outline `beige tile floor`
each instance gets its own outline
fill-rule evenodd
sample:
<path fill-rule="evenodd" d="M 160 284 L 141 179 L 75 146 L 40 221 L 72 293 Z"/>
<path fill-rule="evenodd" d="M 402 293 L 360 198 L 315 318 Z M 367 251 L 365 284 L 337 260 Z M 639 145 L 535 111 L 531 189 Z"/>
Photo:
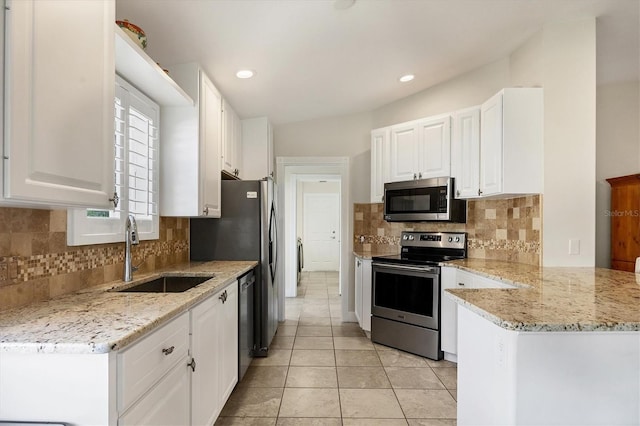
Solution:
<path fill-rule="evenodd" d="M 338 291 L 338 275 L 334 272 L 305 272 L 298 288 L 298 297 L 286 299 L 286 321 L 280 324 L 268 357 L 254 359 L 243 380 L 239 383 L 222 411 L 216 425 L 311 425 L 315 426 L 398 425 L 448 426 L 456 425 L 456 364 L 445 361 L 438 362 L 372 343 L 363 331 L 355 323 L 342 323 L 340 316 L 340 297 Z"/>

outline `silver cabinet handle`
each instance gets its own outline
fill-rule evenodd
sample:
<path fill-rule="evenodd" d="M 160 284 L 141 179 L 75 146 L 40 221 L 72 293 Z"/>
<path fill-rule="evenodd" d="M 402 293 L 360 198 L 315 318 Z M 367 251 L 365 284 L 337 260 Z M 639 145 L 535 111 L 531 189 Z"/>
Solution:
<path fill-rule="evenodd" d="M 162 351 L 164 355 L 169 355 L 174 351 L 175 347 L 176 346 L 172 346 L 168 348 L 163 348 Z"/>
<path fill-rule="evenodd" d="M 422 178 L 422 174 L 420 171 L 419 176 L 420 180 Z"/>
<path fill-rule="evenodd" d="M 209 208 L 207 207 L 206 206 L 203 210 L 203 214 L 206 215 L 210 214 L 209 213 Z"/>
<path fill-rule="evenodd" d="M 417 179 L 417 175 L 415 172 L 413 175 L 413 179 L 416 180 Z"/>
<path fill-rule="evenodd" d="M 186 365 L 189 367 L 191 367 L 193 373 L 194 372 L 195 372 L 196 367 L 196 363 L 195 358 L 192 358 L 191 362 Z"/>
<path fill-rule="evenodd" d="M 458 285 L 460 286 L 464 286 L 465 284 L 461 282 L 459 282 Z"/>
<path fill-rule="evenodd" d="M 460 192 L 458 189 L 456 192 L 457 197 L 458 196 L 460 196 Z"/>

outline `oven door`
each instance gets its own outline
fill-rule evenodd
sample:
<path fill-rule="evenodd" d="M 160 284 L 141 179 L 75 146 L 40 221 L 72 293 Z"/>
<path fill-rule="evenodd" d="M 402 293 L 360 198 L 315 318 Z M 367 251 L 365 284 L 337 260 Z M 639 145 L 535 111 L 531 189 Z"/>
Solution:
<path fill-rule="evenodd" d="M 379 263 L 372 263 L 372 315 L 436 330 L 439 328 L 439 304 L 440 282 L 439 267 L 426 267 Z"/>

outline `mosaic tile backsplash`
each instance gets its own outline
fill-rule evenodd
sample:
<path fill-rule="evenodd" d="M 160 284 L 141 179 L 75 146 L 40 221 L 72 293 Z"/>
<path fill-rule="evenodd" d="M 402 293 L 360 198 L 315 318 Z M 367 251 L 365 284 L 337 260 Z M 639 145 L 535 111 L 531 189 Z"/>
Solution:
<path fill-rule="evenodd" d="M 51 298 L 122 278 L 124 255 L 124 243 L 78 246 L 66 246 L 67 210 L 48 210 L 13 208 L 0 208 L 0 311 Z M 133 265 L 141 264 L 139 272 L 152 272 L 157 269 L 189 260 L 189 218 L 169 218 L 161 217 L 160 222 L 160 239 L 142 242 L 132 247 Z"/>
<path fill-rule="evenodd" d="M 429 222 L 419 223 L 390 223 L 383 220 L 383 204 L 354 204 L 354 250 L 399 253 L 400 237 L 403 230 L 427 231 L 447 231 L 468 232 L 468 257 L 510 261 L 540 266 L 541 252 L 541 204 L 542 200 L 540 194 L 509 199 L 487 200 L 468 200 L 467 205 L 467 224 Z"/>

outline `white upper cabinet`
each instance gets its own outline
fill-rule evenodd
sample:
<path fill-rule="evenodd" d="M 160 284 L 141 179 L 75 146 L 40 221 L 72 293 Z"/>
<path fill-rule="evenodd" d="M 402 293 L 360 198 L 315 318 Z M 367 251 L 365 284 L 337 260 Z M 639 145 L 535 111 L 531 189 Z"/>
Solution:
<path fill-rule="evenodd" d="M 418 149 L 416 157 L 418 163 L 416 168 L 418 173 L 418 177 L 423 179 L 437 177 L 450 176 L 451 119 L 450 115 L 444 115 L 440 116 L 426 118 L 418 121 Z"/>
<path fill-rule="evenodd" d="M 543 93 L 541 88 L 511 88 L 503 90 L 481 105 L 479 187 L 478 195 L 482 196 L 542 193 L 543 168 Z"/>
<path fill-rule="evenodd" d="M 389 181 L 389 152 L 390 146 L 389 142 L 390 136 L 390 128 L 386 128 L 376 129 L 371 132 L 371 203 L 379 203 L 383 202 L 384 190 L 384 183 Z"/>
<path fill-rule="evenodd" d="M 416 122 L 409 122 L 391 126 L 390 131 L 390 172 L 389 181 L 403 181 L 415 179 L 417 176 L 416 168 L 418 140 L 419 140 L 418 133 L 419 129 Z"/>
<path fill-rule="evenodd" d="M 478 196 L 479 182 L 480 150 L 480 107 L 477 106 L 454 112 L 453 116 L 452 133 L 452 155 L 451 159 L 452 171 L 452 175 L 455 179 L 455 194 L 456 198 L 472 198 Z"/>
<path fill-rule="evenodd" d="M 274 167 L 273 132 L 271 125 L 266 117 L 250 118 L 242 120 L 242 159 L 243 169 L 241 174 L 243 179 L 252 180 L 257 180 L 269 176 L 273 177 Z"/>
<path fill-rule="evenodd" d="M 227 101 L 223 98 L 223 144 L 222 159 L 223 169 L 227 172 L 237 177 L 241 177 L 242 169 L 242 123 L 239 117 L 235 111 Z"/>
<path fill-rule="evenodd" d="M 390 181 L 402 181 L 446 176 L 450 176 L 451 119 L 449 115 L 442 115 L 391 126 L 390 157 Z"/>
<path fill-rule="evenodd" d="M 113 105 L 115 81 L 114 38 L 115 2 L 111 0 L 95 1 L 62 1 L 8 0 L 6 4 L 5 35 L 4 138 L 4 200 L 11 202 L 59 206 L 72 206 L 108 208 L 114 192 L 114 173 L 113 164 L 114 110 Z"/>
<path fill-rule="evenodd" d="M 193 217 L 197 216 L 220 217 L 221 207 L 221 190 L 220 186 L 222 119 L 222 97 L 206 74 L 194 63 L 171 66 L 171 74 L 176 81 L 195 102 L 195 106 L 183 107 L 166 107 L 161 110 L 161 187 L 160 212 L 162 216 L 184 216 Z"/>

